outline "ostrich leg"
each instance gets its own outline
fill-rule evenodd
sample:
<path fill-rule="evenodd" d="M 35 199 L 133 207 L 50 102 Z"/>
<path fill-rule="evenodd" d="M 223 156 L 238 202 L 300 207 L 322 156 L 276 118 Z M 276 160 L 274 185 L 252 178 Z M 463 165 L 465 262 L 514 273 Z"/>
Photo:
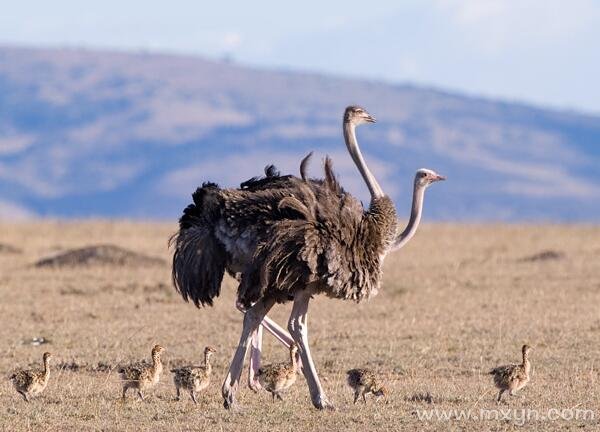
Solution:
<path fill-rule="evenodd" d="M 265 300 L 261 299 L 249 309 L 244 316 L 242 332 L 239 343 L 231 363 L 228 374 L 222 386 L 222 393 L 224 400 L 224 407 L 228 409 L 236 407 L 235 395 L 238 389 L 245 358 L 252 335 L 259 326 L 264 317 L 274 304 L 274 300 Z"/>
<path fill-rule="evenodd" d="M 277 339 L 284 345 L 289 348 L 294 341 L 290 334 L 275 322 L 267 316 L 265 316 L 262 322 L 262 326 L 267 330 Z"/>
<path fill-rule="evenodd" d="M 296 294 L 288 325 L 289 331 L 292 337 L 299 347 L 299 352 L 304 366 L 302 371 L 307 381 L 313 405 L 319 409 L 334 409 L 333 405 L 327 398 L 322 387 L 313 361 L 311 357 L 308 341 L 308 328 L 307 324 L 308 316 L 308 307 L 311 296 L 311 292 L 308 289 Z"/>
<path fill-rule="evenodd" d="M 262 341 L 263 327 L 261 323 L 256 330 L 252 333 L 251 342 L 249 365 L 248 380 L 248 384 L 249 388 L 255 392 L 258 392 L 261 388 L 259 381 L 255 377 L 260 367 L 261 362 L 262 346 Z"/>
<path fill-rule="evenodd" d="M 261 387 L 259 382 L 255 377 L 260 367 L 260 361 L 262 349 L 262 327 L 268 331 L 277 339 L 288 348 L 293 344 L 293 340 L 289 333 L 267 316 L 265 316 L 259 328 L 252 334 L 252 338 L 248 382 L 249 387 L 254 391 L 258 391 Z M 236 306 L 242 313 L 246 313 L 246 309 L 240 302 L 236 302 Z M 297 355 L 298 366 L 302 371 L 302 362 L 299 353 Z"/>
<path fill-rule="evenodd" d="M 287 347 L 289 347 L 293 342 L 293 340 L 289 333 L 276 323 L 267 316 L 264 316 L 261 325 L 268 331 L 277 339 Z M 247 309 L 239 302 L 236 302 L 237 309 L 243 313 L 246 313 Z"/>

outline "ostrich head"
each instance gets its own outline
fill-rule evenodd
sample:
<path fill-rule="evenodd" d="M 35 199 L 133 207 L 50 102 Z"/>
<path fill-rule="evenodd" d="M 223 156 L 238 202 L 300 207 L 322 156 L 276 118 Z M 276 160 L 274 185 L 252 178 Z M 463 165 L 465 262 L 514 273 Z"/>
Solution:
<path fill-rule="evenodd" d="M 446 179 L 444 176 L 438 174 L 434 171 L 426 168 L 421 168 L 416 172 L 415 179 L 415 184 L 421 188 L 425 188 L 433 183 L 438 181 L 442 181 Z"/>
<path fill-rule="evenodd" d="M 43 355 L 43 360 L 44 362 L 48 362 L 52 357 L 52 354 L 49 352 L 45 352 Z"/>
<path fill-rule="evenodd" d="M 212 354 L 216 353 L 216 349 L 210 346 L 206 346 L 204 350 L 204 354 L 207 356 L 211 356 Z"/>
<path fill-rule="evenodd" d="M 395 251 L 403 247 L 414 235 L 420 223 L 422 213 L 425 191 L 430 184 L 440 181 L 445 180 L 444 176 L 438 174 L 432 170 L 423 168 L 416 171 L 414 180 L 413 199 L 410 219 L 405 229 L 398 234 L 388 250 L 388 252 Z"/>
<path fill-rule="evenodd" d="M 155 345 L 152 350 L 152 357 L 157 357 L 161 355 L 165 350 L 166 349 L 159 345 Z"/>
<path fill-rule="evenodd" d="M 290 352 L 292 356 L 295 356 L 298 351 L 298 345 L 296 343 L 292 343 L 290 346 Z"/>
<path fill-rule="evenodd" d="M 533 348 L 530 346 L 526 344 L 522 346 L 522 352 L 524 356 L 527 356 L 529 353 Z"/>
<path fill-rule="evenodd" d="M 365 123 L 373 123 L 377 120 L 373 117 L 365 110 L 361 107 L 357 106 L 348 106 L 345 111 L 344 116 L 344 123 L 350 123 L 356 126 Z"/>
<path fill-rule="evenodd" d="M 373 393 L 377 398 L 378 399 L 382 397 L 386 398 L 389 394 L 389 391 L 387 387 L 382 385 L 378 390 Z"/>

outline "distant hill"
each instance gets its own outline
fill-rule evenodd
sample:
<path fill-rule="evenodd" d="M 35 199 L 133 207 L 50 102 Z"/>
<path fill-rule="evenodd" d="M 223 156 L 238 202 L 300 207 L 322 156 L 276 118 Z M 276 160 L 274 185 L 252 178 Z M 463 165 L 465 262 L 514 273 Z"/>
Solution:
<path fill-rule="evenodd" d="M 366 200 L 366 189 L 345 151 L 341 134 L 341 118 L 344 106 L 354 103 L 362 105 L 379 120 L 375 125 L 362 126 L 357 132 L 367 161 L 404 216 L 408 214 L 413 171 L 426 166 L 446 175 L 449 181 L 431 187 L 426 200 L 426 220 L 532 220 L 600 222 L 600 118 L 454 94 L 406 85 L 394 85 L 287 71 L 263 70 L 193 57 L 137 53 L 122 53 L 64 49 L 33 49 L 0 47 L 0 217 L 50 216 L 55 217 L 87 217 L 176 218 L 197 184 L 210 179 L 230 187 L 261 173 L 265 164 L 274 163 L 285 172 L 297 173 L 300 159 L 312 149 L 317 153 L 309 172 L 316 177 L 321 174 L 320 158 L 330 153 L 347 189 Z"/>

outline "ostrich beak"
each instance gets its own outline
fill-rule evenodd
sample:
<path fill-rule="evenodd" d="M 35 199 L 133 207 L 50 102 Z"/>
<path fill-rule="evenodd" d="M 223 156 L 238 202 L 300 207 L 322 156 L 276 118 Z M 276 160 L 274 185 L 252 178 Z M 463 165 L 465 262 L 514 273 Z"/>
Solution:
<path fill-rule="evenodd" d="M 365 118 L 365 122 L 366 121 L 370 123 L 376 123 L 376 119 L 372 116 L 368 114 L 367 115 Z"/>
<path fill-rule="evenodd" d="M 441 175 L 436 175 L 433 179 L 433 181 L 442 181 L 446 180 L 446 177 Z"/>

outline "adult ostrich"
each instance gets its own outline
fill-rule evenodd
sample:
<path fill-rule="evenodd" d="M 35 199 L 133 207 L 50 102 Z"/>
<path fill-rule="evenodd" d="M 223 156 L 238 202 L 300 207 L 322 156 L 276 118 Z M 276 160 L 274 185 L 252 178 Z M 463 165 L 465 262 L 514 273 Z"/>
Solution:
<path fill-rule="evenodd" d="M 289 176 L 270 179 L 271 187 L 246 190 L 221 189 L 209 183 L 194 194 L 195 205 L 188 206 L 181 219 L 174 258 L 173 275 L 176 287 L 186 300 L 191 299 L 197 304 L 210 304 L 218 293 L 224 270 L 240 274 L 238 300 L 247 307 L 240 341 L 222 389 L 226 407 L 233 407 L 246 353 L 251 339 L 275 302 L 294 301 L 288 327 L 291 338 L 297 343 L 313 404 L 318 408 L 331 407 L 319 381 L 308 344 L 307 323 L 308 304 L 312 294 L 323 293 L 331 297 L 359 301 L 375 295 L 380 285 L 382 260 L 390 250 L 399 248 L 411 237 L 419 221 L 423 195 L 416 192 L 409 227 L 396 236 L 396 213 L 392 202 L 384 193 L 365 163 L 356 141 L 355 126 L 375 120 L 360 107 L 348 107 L 344 115 L 344 135 L 347 147 L 371 194 L 371 202 L 366 212 L 358 201 L 342 190 L 333 173 L 330 160 L 325 161 L 325 180 L 307 181 Z M 423 191 L 429 184 L 444 178 L 429 170 L 419 170 L 415 179 L 415 192 Z"/>

